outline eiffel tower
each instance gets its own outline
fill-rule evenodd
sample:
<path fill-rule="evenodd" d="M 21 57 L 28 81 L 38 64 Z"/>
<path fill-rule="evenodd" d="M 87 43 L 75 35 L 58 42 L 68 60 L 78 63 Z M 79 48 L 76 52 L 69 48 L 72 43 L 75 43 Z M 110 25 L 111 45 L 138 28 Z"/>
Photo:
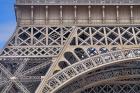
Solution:
<path fill-rule="evenodd" d="M 17 25 L 14 33 L 7 43 L 3 49 L 0 54 L 0 93 L 140 93 L 140 0 L 16 0 L 15 9 Z"/>

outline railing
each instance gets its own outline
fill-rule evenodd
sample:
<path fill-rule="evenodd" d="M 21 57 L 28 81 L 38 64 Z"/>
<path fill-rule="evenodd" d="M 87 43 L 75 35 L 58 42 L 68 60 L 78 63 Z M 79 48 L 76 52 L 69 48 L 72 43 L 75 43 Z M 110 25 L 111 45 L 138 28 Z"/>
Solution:
<path fill-rule="evenodd" d="M 19 4 L 30 4 L 28 5 L 32 4 L 30 5 L 34 4 L 32 5 L 37 4 L 41 4 L 45 5 L 43 4 L 50 5 L 54 5 L 52 4 L 57 5 L 61 4 L 59 5 L 63 4 L 61 5 L 65 4 L 63 5 L 68 5 L 75 4 L 73 5 L 77 4 L 79 5 L 82 4 L 89 4 L 93 5 L 91 4 L 95 5 L 93 4 L 97 5 L 95 4 L 100 5 L 113 5 L 111 4 L 115 5 L 115 4 L 119 5 L 136 4 L 136 5 L 140 4 L 140 0 L 16 0 L 16 4 L 18 5 Z"/>
<path fill-rule="evenodd" d="M 131 49 L 129 50 L 122 50 L 111 52 L 110 52 L 103 54 L 91 57 L 91 58 L 86 59 L 81 62 L 78 62 L 64 69 L 51 77 L 46 84 L 45 91 L 45 93 L 54 93 L 54 91 L 55 91 L 65 83 L 71 80 L 71 79 L 76 77 L 84 73 L 85 72 L 86 74 L 86 72 L 94 69 L 95 68 L 108 64 L 112 64 L 117 62 L 121 62 L 131 60 L 140 59 L 140 49 Z"/>

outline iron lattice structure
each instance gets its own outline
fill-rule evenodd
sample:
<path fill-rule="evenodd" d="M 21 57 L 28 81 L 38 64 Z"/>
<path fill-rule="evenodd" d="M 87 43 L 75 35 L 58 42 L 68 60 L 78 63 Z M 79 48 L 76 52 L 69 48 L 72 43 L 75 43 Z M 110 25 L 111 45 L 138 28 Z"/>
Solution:
<path fill-rule="evenodd" d="M 6 45 L 3 49 L 0 54 L 0 93 L 140 93 L 140 19 L 140 0 L 16 0 L 15 9 L 17 22 L 17 26 L 15 32 L 9 40 Z"/>

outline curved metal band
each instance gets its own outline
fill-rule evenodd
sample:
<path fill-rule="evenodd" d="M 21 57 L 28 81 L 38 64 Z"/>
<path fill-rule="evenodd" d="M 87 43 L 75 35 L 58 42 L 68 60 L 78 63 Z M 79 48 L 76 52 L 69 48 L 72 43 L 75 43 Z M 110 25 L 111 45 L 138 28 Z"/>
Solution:
<path fill-rule="evenodd" d="M 92 57 L 84 60 L 80 62 L 74 64 L 64 69 L 51 77 L 48 81 L 46 87 L 45 92 L 50 92 L 55 93 L 53 92 L 57 90 L 61 87 L 70 81 L 79 76 L 95 69 L 100 67 L 109 65 L 114 64 L 121 62 L 126 62 L 132 60 L 136 60 L 140 59 L 140 49 L 132 49 L 130 50 L 122 50 L 111 52 L 110 52 L 103 54 Z"/>

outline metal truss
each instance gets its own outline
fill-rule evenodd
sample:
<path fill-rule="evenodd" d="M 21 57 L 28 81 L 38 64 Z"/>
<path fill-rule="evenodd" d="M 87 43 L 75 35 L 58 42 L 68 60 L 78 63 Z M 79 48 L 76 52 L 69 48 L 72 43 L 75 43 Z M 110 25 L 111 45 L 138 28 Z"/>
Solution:
<path fill-rule="evenodd" d="M 47 71 L 51 63 L 51 59 L 49 58 L 37 58 L 39 59 L 33 58 L 4 58 L 0 60 L 0 93 L 34 93 L 37 87 L 41 80 L 41 76 L 45 75 L 45 74 Z"/>
<path fill-rule="evenodd" d="M 10 93 L 14 93 L 18 91 L 20 93 L 24 92 L 25 93 L 55 92 L 59 90 L 64 84 L 71 81 L 71 79 L 83 74 L 96 68 L 112 64 L 115 64 L 120 62 L 124 62 L 132 60 L 138 60 L 140 56 L 140 51 L 139 47 L 140 43 L 140 28 L 137 26 L 101 26 L 103 27 L 97 26 L 93 27 L 71 26 L 67 27 L 61 26 L 48 27 L 44 26 L 37 27 L 33 26 L 28 27 L 26 26 L 20 26 L 22 27 L 17 27 L 16 31 L 10 39 L 6 46 L 3 50 L 0 57 L 0 62 L 2 77 L 3 77 L 0 83 L 1 87 L 0 86 L 1 93 L 6 93 L 10 91 Z M 61 61 L 66 62 L 66 67 L 61 68 L 59 64 Z M 67 59 L 64 55 L 67 53 L 73 54 L 73 57 Z M 97 54 L 95 55 L 92 53 L 94 47 L 97 50 Z M 60 71 L 55 74 L 56 70 Z M 115 50 L 111 51 L 115 46 Z M 130 49 L 123 50 L 128 47 Z M 131 48 L 136 47 L 135 50 Z M 107 52 L 101 52 L 101 50 L 105 51 Z M 105 47 L 108 51 L 104 50 Z M 77 52 L 80 51 L 81 53 Z"/>
<path fill-rule="evenodd" d="M 18 27 L 17 30 L 12 37 L 8 43 L 6 47 L 3 51 L 1 55 L 4 56 L 16 56 L 21 57 L 25 56 L 30 57 L 30 56 L 35 57 L 39 56 L 43 57 L 57 56 L 61 50 L 63 45 L 66 41 L 69 36 L 70 33 L 72 29 L 71 27 Z"/>
<path fill-rule="evenodd" d="M 140 92 L 139 87 L 140 89 L 140 84 L 129 83 L 125 84 L 127 83 L 123 84 L 123 81 L 121 84 L 117 84 L 117 82 L 114 82 L 114 85 L 113 83 L 111 84 L 104 85 L 106 84 L 102 85 L 100 85 L 83 90 L 85 91 L 78 92 L 81 93 L 139 93 Z"/>
<path fill-rule="evenodd" d="M 72 0 L 16 0 L 15 8 L 17 20 L 17 27 L 15 32 L 9 40 L 2 51 L 0 53 L 0 93 L 140 93 L 140 37 L 139 12 L 139 6 L 134 7 L 133 5 L 140 5 L 140 0 Z M 110 7 L 104 5 L 116 5 L 110 8 Z M 71 7 L 67 7 L 68 4 Z M 93 6 L 97 5 L 97 7 Z"/>
<path fill-rule="evenodd" d="M 122 50 L 111 52 L 110 52 L 103 54 L 91 57 L 81 61 L 69 66 L 66 68 L 62 70 L 56 74 L 55 74 L 51 77 L 50 78 L 46 83 L 46 85 L 44 89 L 45 92 L 44 93 L 48 92 L 46 91 L 53 93 L 68 82 L 72 81 L 70 80 L 77 77 L 83 74 L 83 73 L 87 73 L 88 71 L 93 70 L 96 68 L 97 68 L 111 64 L 115 64 L 116 63 L 129 61 L 133 60 L 137 60 L 140 59 L 140 50 L 138 49 L 132 49 L 130 50 Z"/>
<path fill-rule="evenodd" d="M 139 62 L 137 63 L 137 67 L 134 61 L 133 63 L 130 66 L 129 62 L 127 65 L 126 63 L 122 65 L 118 64 L 120 65 L 115 64 L 117 65 L 106 66 L 105 68 L 99 68 L 101 69 L 97 68 L 96 70 L 88 72 L 85 74 L 77 76 L 77 78 L 73 79 L 74 80 L 68 82 L 62 86 L 61 87 L 61 88 L 54 92 L 53 90 L 53 93 L 81 93 L 81 91 L 86 90 L 87 88 L 87 91 L 89 87 L 95 86 L 95 87 L 99 85 L 109 85 L 110 83 L 114 83 L 114 85 L 116 81 L 116 85 L 120 83 L 121 84 L 125 84 L 123 85 L 127 84 L 126 85 L 130 83 L 131 84 L 137 84 L 135 85 L 139 84 L 140 76 L 139 70 L 140 68 Z M 97 93 L 101 93 L 100 92 L 98 92 L 103 90 L 101 89 L 100 88 Z M 138 91 L 133 93 L 138 93 L 139 89 L 137 89 Z M 126 90 L 122 90 L 125 93 Z M 134 62 L 135 66 L 133 65 L 132 65 Z M 120 87 L 123 89 L 123 86 Z M 115 93 L 119 93 L 117 92 L 112 92 Z M 129 90 L 129 89 L 127 90 L 128 92 Z M 48 92 L 43 92 L 46 93 Z M 102 92 L 105 93 L 107 92 Z M 118 89 L 117 91 L 119 91 Z M 135 89 L 134 90 L 135 92 Z"/>
<path fill-rule="evenodd" d="M 135 26 L 125 27 L 107 27 L 109 26 L 105 27 L 61 27 L 18 27 L 16 32 L 15 32 L 13 36 L 8 43 L 4 50 L 2 51 L 1 56 L 16 56 L 20 57 L 25 56 L 30 57 L 28 56 L 37 57 L 43 57 L 58 56 L 69 36 L 73 29 L 77 29 L 74 34 L 73 39 L 70 44 L 71 46 L 75 46 L 82 45 L 87 46 L 92 45 L 97 46 L 95 45 L 102 46 L 116 46 L 119 48 L 125 48 L 122 46 L 129 45 L 135 45 L 135 46 L 140 44 L 140 28 Z"/>
<path fill-rule="evenodd" d="M 61 52 L 59 56 L 50 68 L 49 74 L 48 72 L 38 88 L 36 93 L 40 92 L 44 89 L 42 89 L 47 83 L 47 88 L 45 87 L 47 91 L 52 91 L 56 89 L 53 89 L 64 84 L 63 82 L 58 80 L 54 81 L 53 80 L 52 81 L 55 86 L 55 87 L 50 86 L 48 82 L 49 82 L 49 77 L 51 80 L 52 78 L 55 80 L 57 76 L 59 74 L 63 76 L 64 81 L 68 82 L 69 81 L 68 77 L 73 77 L 79 75 L 79 73 L 85 73 L 83 72 L 87 69 L 95 67 L 100 67 L 100 65 L 104 65 L 114 62 L 126 61 L 122 59 L 128 59 L 132 57 L 136 58 L 136 56 L 134 57 L 135 53 L 137 54 L 139 55 L 139 35 L 138 27 L 75 27 L 75 31 L 73 36 L 69 38 L 71 42 L 66 43 L 66 48 L 64 48 Z M 67 66 L 64 72 L 60 73 L 64 70 L 59 68 L 60 72 L 55 76 L 55 74 L 50 74 L 53 73 L 55 71 L 55 67 L 57 67 L 60 62 L 65 62 Z M 94 56 L 90 55 L 90 53 L 92 53 L 90 49 L 89 54 L 87 50 L 85 49 L 89 48 L 88 49 L 92 48 L 93 50 L 93 48 L 97 50 L 97 53 L 94 55 L 98 55 L 94 60 Z M 109 54 L 104 55 L 99 51 L 103 46 L 109 50 L 105 52 L 102 52 L 105 53 L 109 51 L 111 51 Z M 64 54 L 68 52 L 71 52 L 75 58 L 73 57 L 66 59 Z M 84 51 L 79 54 L 76 54 L 75 51 L 78 48 L 83 48 L 83 50 Z M 132 48 L 134 47 L 138 47 L 138 49 L 130 50 L 124 50 L 124 48 Z M 116 47 L 115 51 L 116 50 L 120 50 L 118 51 L 112 52 L 112 50 L 110 50 L 114 47 Z M 67 59 L 71 59 L 75 64 L 75 65 L 69 60 Z M 136 51 L 134 52 L 131 54 L 131 51 Z M 133 32 L 133 34 L 131 33 L 130 35 L 130 32 Z M 50 76 L 53 75 L 54 77 L 52 77 Z M 76 58 L 78 62 L 76 62 Z M 86 59 L 85 61 L 82 59 Z M 81 51 L 83 51 L 82 50 L 78 50 Z M 133 53 L 134 53 L 134 55 L 132 55 Z M 128 57 L 126 56 L 130 56 L 130 57 Z M 118 49 L 123 49 L 121 50 Z M 84 61 L 85 63 L 82 62 Z M 75 66 L 73 67 L 70 66 Z M 81 55 L 81 59 L 80 57 Z"/>
<path fill-rule="evenodd" d="M 139 27 L 80 27 L 77 31 L 76 44 L 81 45 L 136 45 L 140 43 L 140 39 L 139 34 L 140 34 L 139 30 L 140 31 Z"/>

